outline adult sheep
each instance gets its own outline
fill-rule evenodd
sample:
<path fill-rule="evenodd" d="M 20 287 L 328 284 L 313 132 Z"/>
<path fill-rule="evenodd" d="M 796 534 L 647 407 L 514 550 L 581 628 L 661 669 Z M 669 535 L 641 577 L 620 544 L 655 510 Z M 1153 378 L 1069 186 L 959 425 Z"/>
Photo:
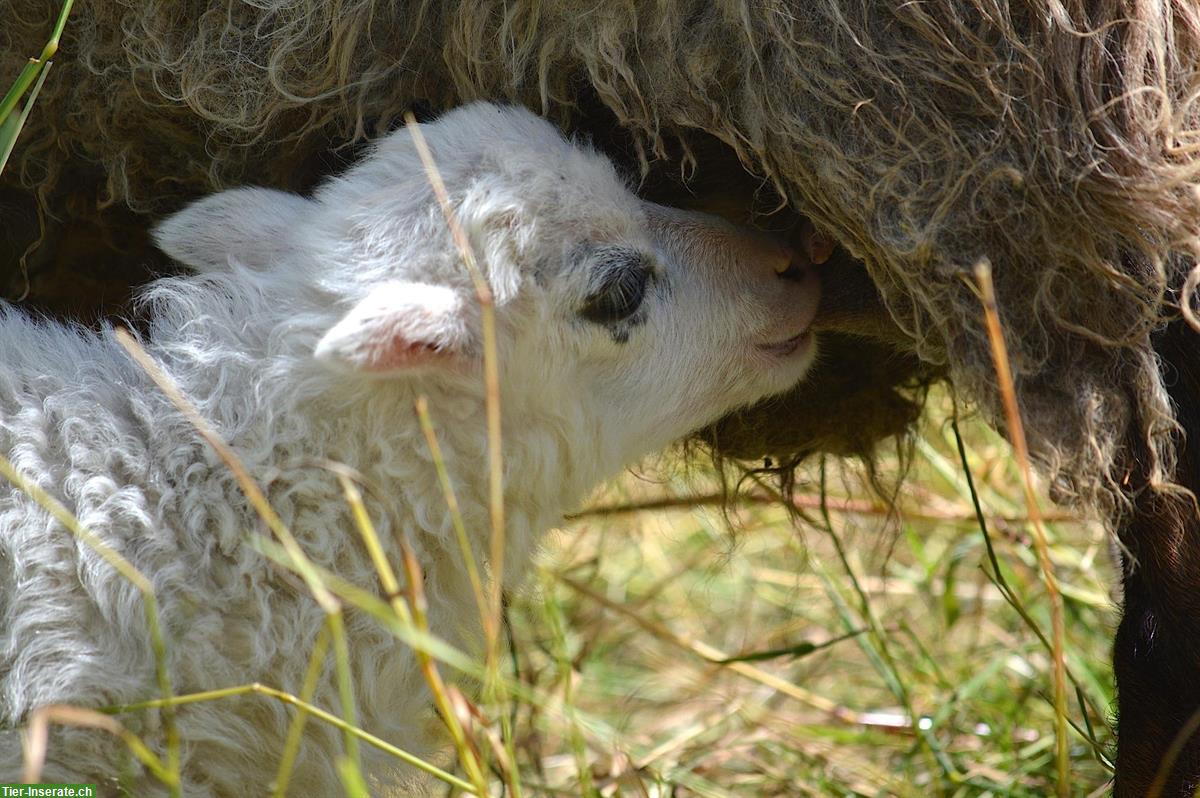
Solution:
<path fill-rule="evenodd" d="M 488 499 L 481 320 L 473 289 L 408 130 L 384 138 L 358 166 L 321 187 L 311 200 L 266 189 L 238 189 L 207 198 L 165 221 L 156 234 L 163 249 L 199 273 L 153 284 L 147 348 L 260 480 L 273 472 L 267 494 L 311 561 L 362 587 L 379 590 L 369 551 L 357 538 L 335 477 L 316 463 L 328 457 L 359 470 L 386 553 L 398 563 L 397 538 L 407 538 L 423 568 L 432 629 L 467 646 L 480 616 L 412 403 L 425 394 L 440 425 L 445 458 L 478 559 L 485 562 Z M 753 230 L 639 201 L 604 157 L 572 143 L 530 112 L 480 103 L 457 110 L 425 128 L 430 147 L 495 300 L 504 438 L 504 490 L 508 511 L 505 582 L 519 583 L 540 533 L 558 522 L 599 480 L 727 412 L 788 388 L 802 377 L 817 353 L 808 326 L 816 310 L 818 281 L 788 247 Z M 106 331 L 97 333 L 36 321 L 9 307 L 0 309 L 0 446 L 24 476 L 65 504 L 97 538 L 149 576 L 157 596 L 168 653 L 167 672 L 177 692 L 195 692 L 261 680 L 297 692 L 324 612 L 304 588 L 282 578 L 245 538 L 256 518 L 232 475 Z M 156 695 L 155 659 L 137 589 L 25 494 L 8 485 L 0 494 L 0 725 L 0 783 L 19 780 L 23 752 L 15 726 L 41 705 L 65 703 L 92 707 L 133 703 Z M 289 712 L 251 697 L 181 709 L 184 794 L 226 796 L 265 791 L 286 735 Z M 439 744 L 413 653 L 368 617 L 350 616 L 347 629 L 356 701 L 364 729 L 423 757 Z M 124 742 L 96 732 L 66 727 L 51 736 L 44 777 L 57 782 L 97 782 L 111 791 Z M 338 739 L 331 727 L 311 728 L 295 774 L 311 795 L 338 794 Z M 377 788 L 421 789 L 413 774 L 372 749 L 364 753 L 367 775 Z M 164 785 L 147 775 L 133 778 L 133 794 L 158 794 Z M 335 705 L 334 686 L 324 685 L 317 703 Z"/>
<path fill-rule="evenodd" d="M 1166 795 L 1190 795 L 1200 776 L 1200 738 L 1192 721 L 1200 709 L 1199 523 L 1190 495 L 1200 490 L 1194 334 L 1180 319 L 1183 287 L 1200 239 L 1200 11 L 1191 0 L 1085 0 L 993 2 L 989 0 L 765 0 L 753 4 L 699 0 L 615 3 L 563 0 L 182 2 L 168 5 L 131 0 L 78 7 L 60 61 L 47 83 L 4 195 L 27 208 L 29 235 L 12 237 L 13 262 L 39 234 L 35 206 L 50 210 L 48 240 L 31 266 L 35 295 L 56 271 L 90 275 L 97 240 L 137 248 L 130 216 L 237 179 L 287 185 L 327 166 L 329 152 L 419 100 L 440 108 L 477 97 L 514 99 L 579 129 L 610 133 L 632 163 L 694 168 L 698 181 L 740 160 L 773 179 L 784 202 L 814 218 L 862 262 L 872 280 L 851 293 L 862 299 L 878 290 L 905 346 L 920 359 L 859 352 L 766 410 L 721 425 L 707 436 L 732 455 L 800 456 L 814 450 L 855 451 L 913 419 L 913 402 L 894 386 L 944 374 L 997 421 L 1000 415 L 990 352 L 970 275 L 981 258 L 991 261 L 1030 443 L 1061 498 L 1103 518 L 1122 541 L 1124 612 L 1115 654 L 1120 709 L 1116 793 L 1144 795 L 1169 750 L 1181 752 L 1164 772 Z M 10 75 L 43 44 L 53 10 L 30 0 L 4 0 L 0 48 Z M 712 181 L 708 198 L 752 209 L 728 184 Z M 848 399 L 829 402 L 830 385 Z"/>

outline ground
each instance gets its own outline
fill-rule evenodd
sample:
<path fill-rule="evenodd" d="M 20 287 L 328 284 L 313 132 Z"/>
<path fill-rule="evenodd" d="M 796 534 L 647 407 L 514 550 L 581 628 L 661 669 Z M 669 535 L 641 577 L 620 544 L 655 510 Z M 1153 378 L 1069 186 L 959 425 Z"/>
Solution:
<path fill-rule="evenodd" d="M 889 517 L 856 475 L 829 464 L 827 500 L 833 538 L 821 522 L 819 463 L 803 469 L 796 497 L 809 521 L 792 522 L 778 506 L 739 506 L 733 538 L 714 506 L 686 506 L 580 518 L 554 537 L 537 588 L 519 599 L 512 613 L 523 680 L 532 683 L 549 711 L 521 709 L 516 732 L 530 794 L 674 795 L 733 796 L 1041 796 L 1053 793 L 1055 776 L 1051 659 L 1047 648 L 988 576 L 992 571 L 948 422 L 950 404 L 936 396 L 916 446 L 912 473 L 900 490 L 897 514 Z M 1065 599 L 1067 667 L 1079 685 L 1069 693 L 1071 795 L 1104 795 L 1110 774 L 1111 634 L 1119 617 L 1109 589 L 1116 582 L 1103 529 L 1065 517 L 1043 498 L 1055 572 Z M 971 468 L 1005 580 L 1042 634 L 1051 637 L 1048 604 L 1032 544 L 1020 479 L 1005 442 L 981 423 L 963 425 Z M 594 499 L 598 508 L 697 494 L 697 475 L 671 476 L 670 464 L 651 464 Z M 801 656 L 782 655 L 744 663 L 741 674 L 703 659 L 799 647 Z M 811 653 L 804 648 L 861 629 L 867 631 Z"/>

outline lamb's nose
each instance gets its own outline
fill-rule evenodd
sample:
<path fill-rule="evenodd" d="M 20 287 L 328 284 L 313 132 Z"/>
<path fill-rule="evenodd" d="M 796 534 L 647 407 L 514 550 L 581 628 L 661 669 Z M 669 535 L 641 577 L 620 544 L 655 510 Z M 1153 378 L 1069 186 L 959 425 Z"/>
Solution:
<path fill-rule="evenodd" d="M 832 256 L 836 243 L 832 237 L 818 230 L 811 221 L 805 220 L 801 230 L 803 245 L 810 262 L 815 265 L 823 264 Z"/>
<path fill-rule="evenodd" d="M 785 259 L 781 259 L 775 263 L 775 271 L 777 276 L 782 279 L 789 280 L 798 281 L 804 278 L 807 272 L 807 263 L 802 259 L 797 257 L 795 253 L 789 253 L 791 256 Z"/>

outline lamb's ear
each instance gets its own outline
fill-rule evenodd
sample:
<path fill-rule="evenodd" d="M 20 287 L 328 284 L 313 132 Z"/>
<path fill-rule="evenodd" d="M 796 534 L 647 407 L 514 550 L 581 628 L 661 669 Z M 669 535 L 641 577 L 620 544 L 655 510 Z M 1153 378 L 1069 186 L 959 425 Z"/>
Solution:
<path fill-rule="evenodd" d="M 448 287 L 414 282 L 390 282 L 376 288 L 356 305 L 320 339 L 314 353 L 316 358 L 340 369 L 360 374 L 383 376 L 400 373 L 423 367 L 448 367 L 467 360 L 473 347 L 466 304 L 458 293 Z"/>
<path fill-rule="evenodd" d="M 199 200 L 162 221 L 153 232 L 155 243 L 170 257 L 200 272 L 227 271 L 232 260 L 253 268 L 263 268 L 278 260 L 287 253 L 296 230 L 305 223 L 305 218 L 314 206 L 313 202 L 297 195 L 265 188 L 240 188 L 222 192 Z"/>

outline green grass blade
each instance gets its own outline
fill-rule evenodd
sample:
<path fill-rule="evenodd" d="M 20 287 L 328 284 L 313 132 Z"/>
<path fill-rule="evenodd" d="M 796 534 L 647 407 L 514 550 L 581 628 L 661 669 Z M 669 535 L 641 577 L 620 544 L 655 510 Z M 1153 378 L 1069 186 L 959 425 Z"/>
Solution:
<path fill-rule="evenodd" d="M 47 62 L 43 65 L 28 65 L 35 67 L 32 71 L 36 73 L 36 81 L 33 85 L 25 104 L 19 113 L 0 114 L 0 161 L 0 173 L 2 173 L 15 147 L 16 141 L 19 136 L 52 65 L 52 62 Z"/>

